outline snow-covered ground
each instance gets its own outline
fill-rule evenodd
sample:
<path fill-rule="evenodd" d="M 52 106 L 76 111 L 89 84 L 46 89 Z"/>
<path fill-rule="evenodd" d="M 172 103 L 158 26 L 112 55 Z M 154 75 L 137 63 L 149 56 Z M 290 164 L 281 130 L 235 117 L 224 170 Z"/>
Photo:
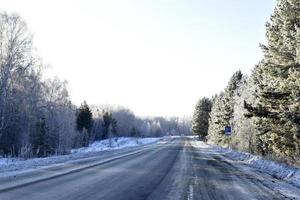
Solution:
<path fill-rule="evenodd" d="M 73 153 L 79 153 L 96 152 L 108 150 L 122 149 L 125 148 L 138 146 L 152 143 L 156 142 L 161 138 L 135 138 L 121 137 L 119 138 L 114 138 L 103 140 L 96 142 L 95 142 L 87 147 L 85 147 L 77 149 L 74 149 L 70 152 Z"/>
<path fill-rule="evenodd" d="M 0 176 L 6 176 L 8 172 L 13 172 L 31 169 L 36 169 L 41 167 L 73 161 L 91 156 L 100 155 L 96 153 L 98 152 L 105 151 L 109 151 L 113 150 L 130 148 L 153 143 L 158 142 L 162 138 L 136 138 L 123 137 L 119 138 L 113 138 L 100 141 L 92 143 L 89 147 L 85 147 L 71 150 L 71 154 L 65 155 L 53 156 L 42 158 L 34 158 L 25 160 L 18 158 L 0 158 Z"/>
<path fill-rule="evenodd" d="M 218 147 L 217 150 L 221 153 L 228 158 L 232 160 L 239 161 L 257 169 L 258 169 L 263 172 L 267 173 L 274 177 L 278 179 L 284 180 L 298 187 L 300 187 L 300 169 L 298 168 L 293 167 L 283 163 L 279 163 L 277 162 L 264 159 L 262 157 L 243 152 L 238 152 L 228 148 L 224 148 Z"/>
<path fill-rule="evenodd" d="M 255 174 L 255 170 L 261 172 L 261 179 L 264 183 L 270 187 L 279 191 L 287 197 L 294 199 L 300 199 L 299 193 L 300 185 L 300 168 L 293 167 L 286 164 L 268 160 L 263 158 L 259 156 L 253 155 L 249 153 L 236 151 L 229 148 L 224 148 L 217 146 L 213 144 L 208 144 L 200 141 L 196 141 L 193 145 L 197 148 L 204 149 L 209 152 L 215 154 L 222 156 L 225 160 L 230 161 L 234 163 L 236 167 L 240 167 L 249 172 L 253 171 Z M 277 178 L 277 181 L 272 180 L 263 174 L 269 175 L 269 177 Z"/>

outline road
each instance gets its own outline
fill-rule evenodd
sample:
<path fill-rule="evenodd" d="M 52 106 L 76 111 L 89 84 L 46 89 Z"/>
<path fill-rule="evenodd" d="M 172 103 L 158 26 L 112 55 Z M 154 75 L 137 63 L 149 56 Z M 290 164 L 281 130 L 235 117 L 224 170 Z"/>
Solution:
<path fill-rule="evenodd" d="M 284 199 L 280 194 L 268 188 L 264 185 L 251 173 L 238 169 L 232 164 L 213 152 L 203 150 L 196 148 L 192 145 L 192 139 L 183 137 L 181 138 L 173 138 L 168 141 L 140 148 L 136 153 L 107 162 L 98 165 L 61 176 L 14 188 L 9 189 L 4 191 L 0 191 L 0 199 L 3 200 L 75 200 L 111 200 L 126 199 L 130 200 L 141 199 L 168 199 L 172 200 L 181 199 L 203 199 L 207 200 L 212 199 L 261 199 L 265 200 L 272 199 Z"/>

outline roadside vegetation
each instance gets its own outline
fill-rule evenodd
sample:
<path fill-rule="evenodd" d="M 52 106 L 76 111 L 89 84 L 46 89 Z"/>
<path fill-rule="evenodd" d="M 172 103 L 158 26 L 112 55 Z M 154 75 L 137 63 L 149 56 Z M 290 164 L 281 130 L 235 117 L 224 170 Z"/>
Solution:
<path fill-rule="evenodd" d="M 193 121 L 193 127 L 202 126 L 208 122 L 209 127 L 207 132 L 205 128 L 197 129 L 193 129 L 194 133 L 203 137 L 207 135 L 208 140 L 219 145 L 264 156 L 299 166 L 300 166 L 300 55 L 300 2 L 297 0 L 278 0 L 278 3 L 269 21 L 266 25 L 266 32 L 267 44 L 260 45 L 264 54 L 263 58 L 254 68 L 250 76 L 243 75 L 241 71 L 237 71 L 230 80 L 224 91 L 217 94 L 210 99 L 212 106 L 210 114 L 206 116 L 200 113 L 207 112 L 207 109 L 201 105 L 203 100 L 200 101 L 195 110 Z M 231 137 L 224 134 L 224 126 L 231 126 L 233 131 Z M 202 118 L 197 117 L 201 115 Z"/>
<path fill-rule="evenodd" d="M 175 118 L 143 118 L 135 116 L 133 112 L 125 108 L 116 108 L 108 106 L 90 106 L 84 101 L 79 108 L 71 102 L 68 91 L 66 81 L 62 81 L 57 78 L 44 80 L 43 75 L 44 65 L 34 49 L 32 35 L 28 29 L 25 21 L 19 16 L 15 14 L 9 14 L 2 12 L 0 15 L 0 156 L 7 157 L 20 157 L 24 158 L 37 157 L 44 157 L 55 154 L 56 155 L 69 153 L 72 148 L 78 148 L 86 146 L 93 142 L 113 137 L 158 137 L 166 135 L 183 134 L 190 134 L 190 123 L 188 119 Z"/>

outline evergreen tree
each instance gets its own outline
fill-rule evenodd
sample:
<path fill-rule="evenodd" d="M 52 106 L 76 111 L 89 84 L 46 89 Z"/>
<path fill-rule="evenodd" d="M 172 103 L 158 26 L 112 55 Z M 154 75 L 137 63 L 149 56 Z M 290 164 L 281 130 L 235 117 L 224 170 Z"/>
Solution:
<path fill-rule="evenodd" d="M 192 123 L 192 130 L 194 134 L 199 136 L 199 139 L 203 139 L 207 136 L 208 132 L 209 118 L 209 113 L 211 112 L 212 102 L 207 98 L 202 98 L 197 102 L 193 116 Z"/>
<path fill-rule="evenodd" d="M 131 128 L 130 135 L 132 137 L 138 137 L 140 135 L 139 130 L 135 127 L 134 126 Z"/>
<path fill-rule="evenodd" d="M 77 126 L 77 130 L 81 132 L 82 136 L 82 142 L 83 146 L 88 146 L 90 138 L 91 131 L 93 124 L 93 118 L 92 113 L 86 101 L 84 101 L 82 105 L 81 105 L 77 114 L 77 118 L 76 122 Z"/>
<path fill-rule="evenodd" d="M 76 119 L 77 125 L 77 130 L 81 131 L 85 128 L 86 129 L 88 133 L 90 133 L 93 123 L 92 113 L 86 101 L 85 100 L 81 106 L 80 107 L 77 116 L 77 121 Z"/>
<path fill-rule="evenodd" d="M 47 131 L 46 127 L 45 118 L 41 118 L 39 122 L 36 123 L 36 126 L 35 131 L 30 134 L 30 138 L 32 147 L 33 154 L 39 157 L 43 157 L 47 156 L 51 154 L 51 149 L 49 143 L 49 139 L 47 135 Z"/>
<path fill-rule="evenodd" d="M 212 103 L 212 108 L 210 114 L 209 123 L 208 136 L 208 140 L 209 140 L 217 144 L 221 144 L 224 139 L 224 128 L 227 124 L 228 125 L 226 121 L 223 120 L 223 115 L 222 117 L 223 110 L 224 92 L 222 92 L 218 95 L 215 95 L 212 99 L 213 105 Z"/>
<path fill-rule="evenodd" d="M 223 107 L 223 116 L 225 124 L 230 125 L 232 125 L 231 120 L 233 116 L 235 100 L 234 97 L 238 89 L 241 84 L 243 76 L 240 70 L 239 70 L 233 74 L 225 90 L 223 102 L 224 106 Z"/>
<path fill-rule="evenodd" d="M 209 128 L 208 135 L 209 133 L 209 139 L 213 141 L 218 144 L 227 144 L 228 146 L 230 139 L 224 135 L 224 130 L 225 126 L 233 126 L 232 120 L 233 118 L 234 109 L 235 101 L 235 96 L 236 92 L 240 86 L 242 81 L 243 76 L 240 70 L 236 72 L 235 72 L 231 78 L 225 90 L 225 92 L 222 92 L 218 95 L 213 98 L 213 103 L 212 110 L 210 115 Z"/>
<path fill-rule="evenodd" d="M 235 93 L 234 98 L 233 117 L 232 115 L 231 123 L 233 127 L 233 133 L 234 133 L 231 137 L 231 147 L 235 149 L 243 151 L 247 151 L 251 153 L 255 153 L 256 147 L 255 143 L 256 139 L 257 131 L 253 118 L 246 117 L 249 115 L 244 106 L 244 101 L 246 100 L 251 103 L 255 101 L 254 95 L 252 95 L 255 90 L 256 86 L 253 82 L 253 79 L 246 76 L 244 76 L 241 81 L 240 84 Z"/>
<path fill-rule="evenodd" d="M 254 117 L 259 133 L 257 140 L 259 152 L 263 155 L 272 154 L 281 157 L 299 157 L 300 131 L 300 108 L 299 104 L 300 90 L 300 84 L 299 80 L 300 74 L 300 0 L 279 0 L 271 19 L 271 22 L 266 24 L 266 29 L 267 45 L 261 45 L 264 55 L 263 59 L 255 70 L 253 75 L 254 80 L 257 85 L 257 89 L 255 92 L 256 101 L 252 104 L 246 101 L 245 106 Z"/>

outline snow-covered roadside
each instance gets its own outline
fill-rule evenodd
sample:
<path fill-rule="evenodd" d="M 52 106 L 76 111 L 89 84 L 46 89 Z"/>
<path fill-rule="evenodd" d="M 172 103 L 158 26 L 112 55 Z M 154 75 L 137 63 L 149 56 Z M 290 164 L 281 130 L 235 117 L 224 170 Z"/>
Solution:
<path fill-rule="evenodd" d="M 70 152 L 73 153 L 81 153 L 96 152 L 108 150 L 122 149 L 125 148 L 138 146 L 148 144 L 150 144 L 158 141 L 161 138 L 135 138 L 122 137 L 118 138 L 114 138 L 103 140 L 96 142 L 95 142 L 87 147 L 85 147 L 77 149 L 74 149 Z"/>
<path fill-rule="evenodd" d="M 299 189 L 300 181 L 299 172 L 300 174 L 300 169 L 289 166 L 285 164 L 278 163 L 264 159 L 258 156 L 252 155 L 248 153 L 234 151 L 233 149 L 224 148 L 211 144 L 207 144 L 196 139 L 191 142 L 191 145 L 205 153 L 212 154 L 214 158 L 216 156 L 229 163 L 240 171 L 250 174 L 258 181 L 267 187 L 273 190 L 278 192 L 287 199 L 300 199 L 300 193 Z"/>
<path fill-rule="evenodd" d="M 227 148 L 225 148 L 217 147 L 217 151 L 221 153 L 228 158 L 232 160 L 239 161 L 257 169 L 274 177 L 278 179 L 284 180 L 289 183 L 298 187 L 300 187 L 300 169 L 291 166 L 283 163 L 279 163 L 274 161 L 267 160 L 259 156 L 253 155 L 249 153 L 235 151 L 231 149 Z"/>
<path fill-rule="evenodd" d="M 295 186 L 300 187 L 300 168 L 293 167 L 283 163 L 278 163 L 273 161 L 267 160 L 259 156 L 253 155 L 249 153 L 241 152 L 236 151 L 229 148 L 224 148 L 211 144 L 207 144 L 201 141 L 197 142 L 197 147 L 208 149 L 210 149 L 215 152 L 220 154 L 231 160 L 236 161 L 240 163 L 245 164 L 262 172 L 271 175 L 271 176 L 280 180 L 283 180 Z"/>
<path fill-rule="evenodd" d="M 8 172 L 12 172 L 30 169 L 35 169 L 46 166 L 58 164 L 72 161 L 84 158 L 91 156 L 100 155 L 96 152 L 116 150 L 119 149 L 126 149 L 131 147 L 135 147 L 143 145 L 150 144 L 157 142 L 163 138 L 133 138 L 123 137 L 121 138 L 115 138 L 99 141 L 100 142 L 95 142 L 88 147 L 85 147 L 71 150 L 71 154 L 66 155 L 52 156 L 44 158 L 34 158 L 25 160 L 21 159 L 13 158 L 0 158 L 0 176 L 6 176 Z"/>

